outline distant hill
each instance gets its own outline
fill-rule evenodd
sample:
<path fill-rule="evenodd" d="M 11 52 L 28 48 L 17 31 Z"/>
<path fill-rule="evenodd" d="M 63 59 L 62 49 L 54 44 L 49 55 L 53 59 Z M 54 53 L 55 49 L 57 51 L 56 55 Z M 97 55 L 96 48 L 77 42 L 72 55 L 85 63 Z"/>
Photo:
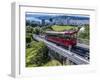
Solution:
<path fill-rule="evenodd" d="M 62 14 L 57 15 L 59 14 L 52 15 L 52 14 L 47 15 L 49 14 L 41 14 L 37 15 L 39 14 L 33 14 L 35 15 L 31 14 L 30 15 L 26 15 L 26 21 L 30 21 L 30 23 L 34 24 L 34 23 L 38 25 L 46 26 L 51 25 L 73 25 L 77 26 L 82 25 L 89 25 L 89 16 L 79 15 L 69 15 L 65 14 L 67 15 L 64 14 L 60 15 Z"/>

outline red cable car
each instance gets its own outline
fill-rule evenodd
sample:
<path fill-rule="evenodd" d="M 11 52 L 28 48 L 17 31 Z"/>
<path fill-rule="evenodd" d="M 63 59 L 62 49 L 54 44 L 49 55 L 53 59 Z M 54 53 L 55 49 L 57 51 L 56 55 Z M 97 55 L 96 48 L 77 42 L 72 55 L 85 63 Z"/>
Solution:
<path fill-rule="evenodd" d="M 76 30 L 69 30 L 62 32 L 48 31 L 46 31 L 46 37 L 45 35 L 46 40 L 56 43 L 57 45 L 61 45 L 66 47 L 71 48 L 71 47 L 76 45 L 77 43 L 77 34 L 79 30 L 80 29 Z"/>

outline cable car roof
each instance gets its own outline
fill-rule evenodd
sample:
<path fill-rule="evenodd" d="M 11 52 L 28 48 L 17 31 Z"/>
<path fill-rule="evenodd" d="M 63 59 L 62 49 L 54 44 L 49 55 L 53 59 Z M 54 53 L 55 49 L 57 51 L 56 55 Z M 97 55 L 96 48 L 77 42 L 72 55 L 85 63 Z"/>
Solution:
<path fill-rule="evenodd" d="M 77 33 L 79 31 L 73 30 L 69 30 L 61 32 L 53 31 L 46 31 L 47 34 L 67 34 L 71 35 Z"/>

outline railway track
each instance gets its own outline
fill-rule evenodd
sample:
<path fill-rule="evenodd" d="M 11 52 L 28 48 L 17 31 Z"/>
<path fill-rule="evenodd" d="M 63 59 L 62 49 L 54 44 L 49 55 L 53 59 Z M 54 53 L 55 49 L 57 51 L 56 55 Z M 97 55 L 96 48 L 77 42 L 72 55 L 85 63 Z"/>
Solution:
<path fill-rule="evenodd" d="M 89 49 L 78 46 L 75 46 L 71 48 L 70 51 L 80 56 L 81 57 L 82 57 L 88 60 L 90 59 L 89 53 Z M 61 47 L 68 50 L 68 47 L 67 47 L 60 45 L 56 45 Z"/>
<path fill-rule="evenodd" d="M 74 46 L 76 47 L 72 47 L 71 52 L 75 53 L 84 58 L 89 60 L 90 59 L 89 54 L 89 49 L 83 48 L 84 47 Z"/>
<path fill-rule="evenodd" d="M 56 44 L 52 42 L 45 40 L 45 37 L 41 37 L 40 35 L 33 35 L 34 38 L 38 41 L 42 41 L 52 50 L 53 50 L 59 54 L 65 57 L 69 58 L 69 60 L 71 60 L 73 62 L 77 64 L 89 64 L 89 58 L 88 60 L 85 56 L 85 53 L 82 54 L 84 55 L 82 55 L 78 54 L 82 52 L 79 51 L 83 51 L 84 52 L 83 50 L 83 48 L 77 47 L 78 46 L 71 48 L 73 49 L 69 50 L 66 48 L 60 45 L 59 46 Z M 84 50 L 86 50 L 85 48 Z M 88 52 L 87 50 L 86 52 Z M 82 50 L 79 50 L 80 49 Z"/>

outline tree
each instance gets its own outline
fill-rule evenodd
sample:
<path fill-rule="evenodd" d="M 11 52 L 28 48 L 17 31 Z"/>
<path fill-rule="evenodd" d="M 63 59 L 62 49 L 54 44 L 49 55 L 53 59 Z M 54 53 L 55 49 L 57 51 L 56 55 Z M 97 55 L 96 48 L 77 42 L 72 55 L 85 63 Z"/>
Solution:
<path fill-rule="evenodd" d="M 90 33 L 89 25 L 88 27 L 87 25 L 83 27 L 85 28 L 84 31 L 80 32 L 79 37 L 85 39 L 89 39 L 89 34 L 90 36 L 89 32 Z"/>
<path fill-rule="evenodd" d="M 30 26 L 30 21 L 28 20 L 26 20 L 26 26 Z"/>
<path fill-rule="evenodd" d="M 31 37 L 30 36 L 26 36 L 26 43 L 30 43 L 31 41 Z"/>
<path fill-rule="evenodd" d="M 40 31 L 40 29 L 38 28 L 34 28 L 34 33 L 38 35 L 39 35 Z"/>
<path fill-rule="evenodd" d="M 88 44 L 89 44 L 90 34 L 90 30 L 88 25 L 84 26 L 84 29 L 85 27 L 84 31 L 80 32 L 78 37 L 79 37 L 81 43 Z"/>
<path fill-rule="evenodd" d="M 32 33 L 33 32 L 33 28 L 29 26 L 27 26 L 26 29 L 26 33 Z"/>

